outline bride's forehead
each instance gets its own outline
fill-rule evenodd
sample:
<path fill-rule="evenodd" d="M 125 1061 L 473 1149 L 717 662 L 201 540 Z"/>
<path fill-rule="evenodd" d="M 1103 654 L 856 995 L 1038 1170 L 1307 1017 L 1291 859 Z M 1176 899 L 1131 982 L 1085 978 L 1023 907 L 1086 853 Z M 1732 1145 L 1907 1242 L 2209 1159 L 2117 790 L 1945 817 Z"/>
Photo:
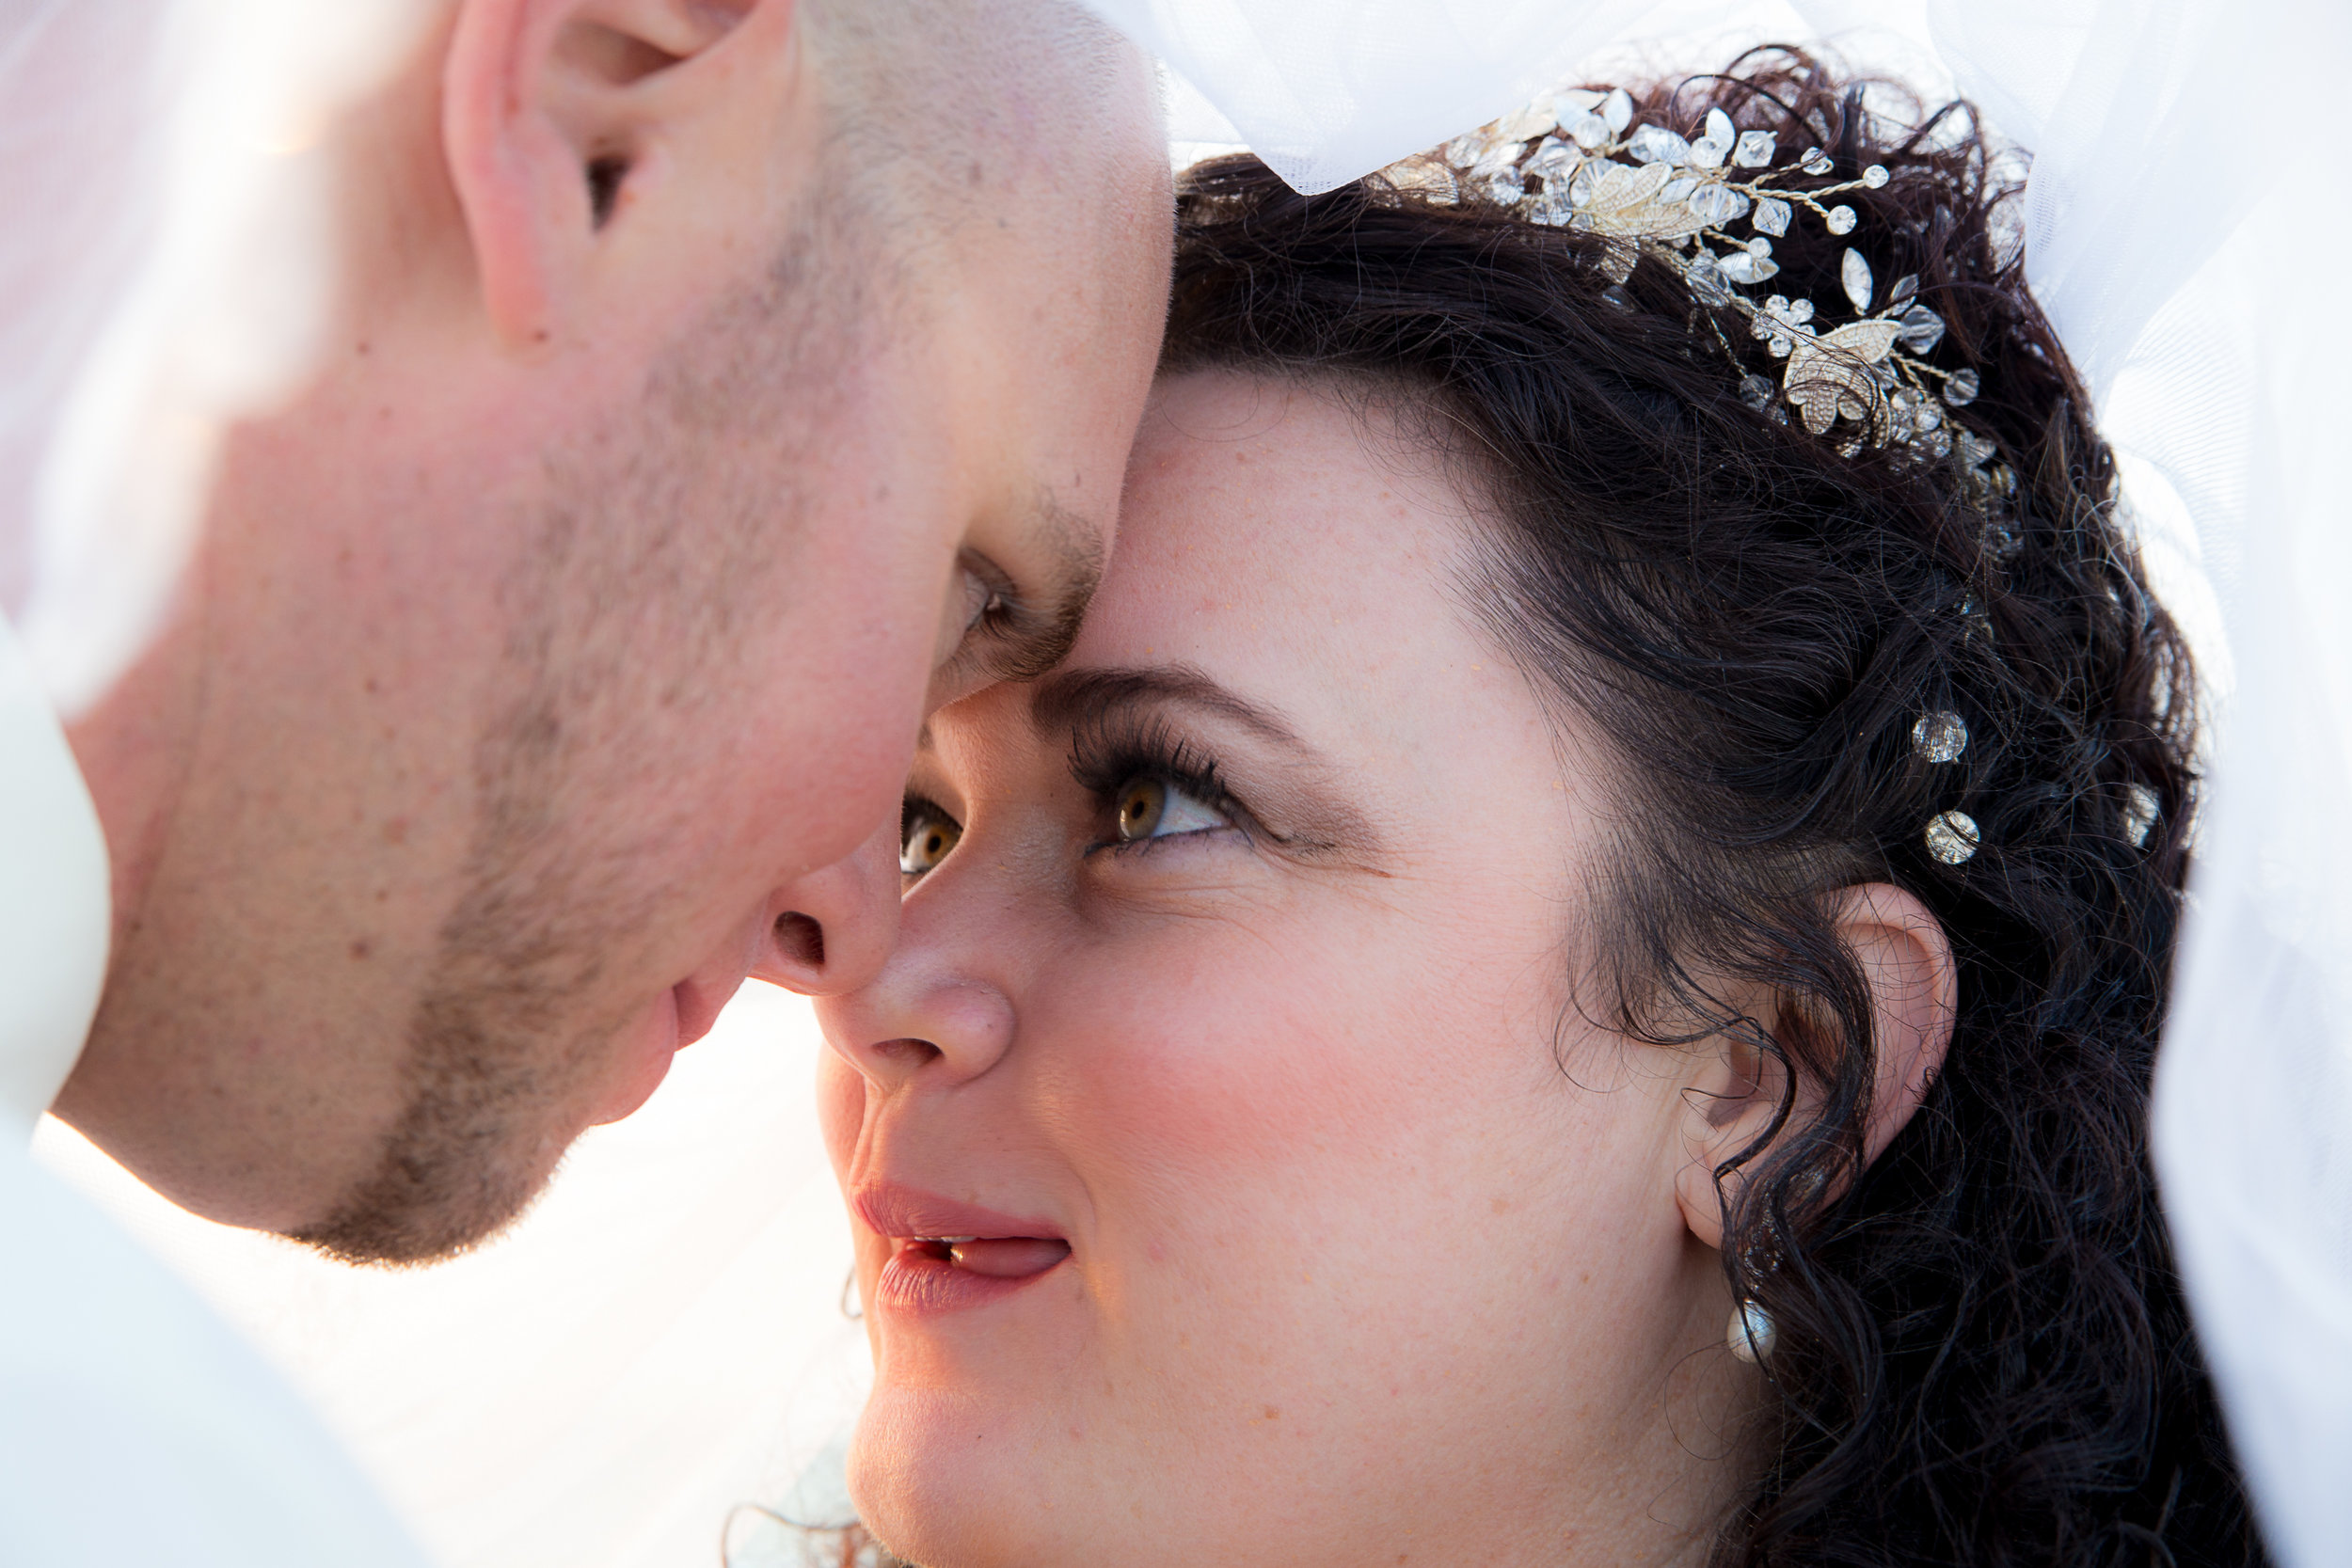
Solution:
<path fill-rule="evenodd" d="M 1470 543 L 1469 508 L 1436 459 L 1378 409 L 1313 387 L 1227 372 L 1188 376 L 1163 390 L 1140 439 L 1127 489 L 1117 546 L 1081 642 L 1146 626 L 1175 626 L 1275 613 L 1363 615 L 1392 627 L 1400 595 L 1442 590 Z"/>
<path fill-rule="evenodd" d="M 1233 369 L 1197 371 L 1164 380 L 1156 387 L 1137 437 L 1130 478 L 1130 497 L 1153 494 L 1170 484 L 1262 487 L 1272 482 L 1292 488 L 1342 475 L 1370 474 L 1417 491 L 1444 485 L 1437 454 L 1425 437 L 1415 435 L 1401 393 L 1332 378 L 1281 376 Z"/>

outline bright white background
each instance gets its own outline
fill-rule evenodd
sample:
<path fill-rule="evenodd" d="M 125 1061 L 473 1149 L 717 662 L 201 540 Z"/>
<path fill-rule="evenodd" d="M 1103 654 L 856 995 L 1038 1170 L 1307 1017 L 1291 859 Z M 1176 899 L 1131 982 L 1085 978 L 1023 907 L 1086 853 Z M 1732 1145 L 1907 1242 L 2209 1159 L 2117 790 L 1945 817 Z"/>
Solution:
<path fill-rule="evenodd" d="M 511 1233 L 475 1254 L 434 1269 L 386 1273 L 345 1268 L 275 1239 L 195 1219 L 154 1195 L 59 1122 L 43 1120 L 34 1151 L 190 1281 L 292 1377 L 450 1568 L 713 1568 L 729 1510 L 741 1501 L 835 1516 L 824 1451 L 853 1418 L 867 1371 L 863 1335 L 841 1312 L 850 1257 L 847 1224 L 822 1152 L 810 1093 L 820 1040 L 805 1002 L 755 982 L 728 1007 L 710 1036 L 679 1054 L 668 1082 L 641 1113 L 580 1141 L 546 1196 Z M 755 1535 L 739 1564 L 770 1560 L 775 1542 Z"/>

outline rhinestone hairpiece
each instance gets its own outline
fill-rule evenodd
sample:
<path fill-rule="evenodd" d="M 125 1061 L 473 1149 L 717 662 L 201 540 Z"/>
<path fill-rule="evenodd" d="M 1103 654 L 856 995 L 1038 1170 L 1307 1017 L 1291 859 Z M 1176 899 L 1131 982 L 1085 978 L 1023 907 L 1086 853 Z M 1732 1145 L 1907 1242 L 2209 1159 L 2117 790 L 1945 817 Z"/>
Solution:
<path fill-rule="evenodd" d="M 1937 709 L 1919 716 L 1912 731 L 1913 751 L 1920 759 L 1934 764 L 1947 764 L 1958 760 L 1965 752 L 1969 736 L 1962 716 L 1948 709 Z M 1923 837 L 1930 853 L 1938 861 L 1950 866 L 1963 863 L 1975 855 L 1980 839 L 1978 826 L 1972 816 L 1957 809 L 1940 812 L 1925 827 Z"/>
<path fill-rule="evenodd" d="M 1966 726 L 1960 715 L 1949 710 L 1937 710 L 1919 716 L 1913 728 L 1912 737 L 1915 752 L 1930 763 L 1944 764 L 1957 760 L 1965 751 L 1968 741 Z"/>
<path fill-rule="evenodd" d="M 1843 252 L 1838 281 L 1853 318 L 1835 325 L 1817 320 L 1814 300 L 1757 292 L 1780 271 L 1772 250 L 1804 212 L 1836 238 L 1851 233 L 1861 221 L 1854 207 L 1830 198 L 1890 183 L 1889 170 L 1873 163 L 1856 180 L 1808 191 L 1786 182 L 1792 172 L 1816 180 L 1832 172 L 1833 159 L 1818 145 L 1780 166 L 1776 133 L 1739 130 L 1723 108 L 1709 108 L 1696 141 L 1653 122 L 1634 127 L 1635 104 L 1625 89 L 1571 89 L 1383 171 L 1391 186 L 1446 203 L 1479 198 L 1536 222 L 1597 235 L 1606 300 L 1629 306 L 1624 285 L 1645 256 L 1677 275 L 1698 306 L 1735 310 L 1772 357 L 1786 362 L 1777 380 L 1747 369 L 1712 317 L 1708 319 L 1751 407 L 1785 423 L 1791 406 L 1809 434 L 1831 439 L 1846 456 L 1874 448 L 1913 462 L 1954 463 L 1963 501 L 1984 517 L 1986 546 L 1997 560 L 2013 555 L 2018 542 L 2006 515 L 2016 480 L 1992 442 L 1948 417 L 1980 393 L 1977 372 L 1938 368 L 1927 358 L 1946 334 L 1943 318 L 1917 298 L 1918 277 L 1906 274 L 1882 292 L 1867 260 L 1851 245 Z M 1957 867 L 1978 853 L 1981 832 L 1968 814 L 1953 808 L 1931 816 L 1921 836 L 1934 860 Z M 1932 764 L 1955 762 L 1967 747 L 1967 730 L 1959 714 L 1941 709 L 1918 717 L 1911 736 L 1915 753 Z M 1984 618 L 1973 597 L 1961 611 L 1973 628 Z M 1743 240 L 1731 228 L 1743 221 L 1752 232 Z"/>
<path fill-rule="evenodd" d="M 1809 434 L 1831 438 L 1848 456 L 1870 447 L 1919 462 L 1958 460 L 1963 499 L 1988 520 L 1988 545 L 2000 556 L 2013 548 L 2015 535 L 1999 521 L 2016 482 L 1992 442 L 1947 418 L 1979 396 L 1980 380 L 1972 369 L 1944 370 L 1926 359 L 1946 333 L 1942 316 L 1917 299 L 1918 278 L 1908 274 L 1883 290 L 1860 252 L 1845 249 L 1839 281 L 1854 319 L 1834 325 L 1817 319 L 1813 300 L 1755 292 L 1779 272 L 1772 248 L 1803 212 L 1837 237 L 1852 232 L 1860 221 L 1854 207 L 1827 198 L 1888 184 L 1889 171 L 1872 164 L 1858 180 L 1806 192 L 1785 182 L 1793 172 L 1819 179 L 1834 166 L 1819 146 L 1779 167 L 1776 133 L 1737 130 L 1726 112 L 1712 107 L 1695 142 L 1654 122 L 1634 127 L 1634 100 L 1623 89 L 1571 89 L 1383 171 L 1392 186 L 1444 202 L 1481 198 L 1539 223 L 1588 231 L 1600 239 L 1606 299 L 1627 304 L 1623 285 L 1643 257 L 1653 258 L 1678 275 L 1699 305 L 1736 309 L 1772 357 L 1787 361 L 1777 380 L 1743 370 L 1739 392 L 1751 406 L 1785 422 L 1791 406 Z M 1743 240 L 1730 230 L 1743 221 L 1752 232 Z M 1741 359 L 1722 341 L 1735 370 Z"/>
<path fill-rule="evenodd" d="M 1937 861 L 1949 865 L 1960 865 L 1975 855 L 1980 844 L 1979 830 L 1974 818 L 1964 812 L 1954 809 L 1941 812 L 1927 824 L 1923 836 L 1928 850 Z"/>

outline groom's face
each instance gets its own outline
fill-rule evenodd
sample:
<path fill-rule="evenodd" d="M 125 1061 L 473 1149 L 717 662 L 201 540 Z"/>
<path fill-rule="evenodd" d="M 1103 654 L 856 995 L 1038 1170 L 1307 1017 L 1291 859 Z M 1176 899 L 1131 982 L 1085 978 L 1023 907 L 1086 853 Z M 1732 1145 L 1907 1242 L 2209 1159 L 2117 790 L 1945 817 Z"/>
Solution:
<path fill-rule="evenodd" d="M 879 187 L 871 162 L 842 167 L 835 109 L 809 91 L 787 6 L 744 5 L 699 81 L 682 57 L 675 103 L 632 81 L 631 119 L 672 114 L 597 214 L 501 252 L 498 164 L 452 142 L 450 210 L 434 211 L 433 167 L 405 151 L 455 71 L 381 111 L 353 157 L 408 198 L 355 230 L 355 309 L 325 376 L 298 404 L 234 438 L 183 618 L 87 736 L 78 736 L 116 847 L 124 919 L 103 1013 L 59 1111 L 170 1196 L 215 1218 L 290 1232 L 352 1258 L 428 1259 L 480 1239 L 520 1210 L 583 1127 L 630 1113 L 749 973 L 821 992 L 867 979 L 895 932 L 898 794 L 925 713 L 989 678 L 1044 667 L 1066 644 L 1109 546 L 1120 478 L 1157 347 L 1168 245 L 1166 159 L 1140 59 L 1092 52 L 1106 78 L 1072 103 L 1030 83 L 988 145 L 948 149 L 953 182 Z"/>

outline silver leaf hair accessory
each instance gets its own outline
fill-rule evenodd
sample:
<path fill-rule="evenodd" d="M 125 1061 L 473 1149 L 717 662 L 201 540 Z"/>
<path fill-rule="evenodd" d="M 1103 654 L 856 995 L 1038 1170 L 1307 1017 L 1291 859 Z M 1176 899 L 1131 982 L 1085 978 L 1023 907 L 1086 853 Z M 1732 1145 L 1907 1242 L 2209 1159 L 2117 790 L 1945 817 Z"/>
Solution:
<path fill-rule="evenodd" d="M 1831 438 L 1849 456 L 1867 447 L 1918 461 L 1959 461 L 1963 499 L 1988 520 L 1988 544 L 1999 557 L 2015 536 L 1998 523 L 2016 482 L 1991 441 L 1950 421 L 1949 411 L 1968 405 L 1981 389 L 1975 371 L 1940 369 L 1926 358 L 1945 335 L 1945 321 L 1917 298 L 1918 277 L 1907 274 L 1883 289 L 1859 250 L 1844 252 L 1839 283 L 1854 319 L 1836 325 L 1816 318 L 1815 301 L 1754 292 L 1780 271 L 1772 252 L 1803 212 L 1840 237 L 1858 227 L 1857 211 L 1836 197 L 1889 183 L 1889 170 L 1872 164 L 1855 181 L 1807 191 L 1788 183 L 1793 175 L 1820 179 L 1834 166 L 1819 146 L 1780 166 L 1776 132 L 1738 129 L 1723 108 L 1709 108 L 1696 141 L 1652 122 L 1634 127 L 1635 104 L 1624 88 L 1569 90 L 1383 171 L 1392 187 L 1441 202 L 1480 200 L 1519 213 L 1532 222 L 1588 231 L 1600 239 L 1607 299 L 1627 303 L 1622 286 L 1645 256 L 1673 270 L 1701 306 L 1737 310 L 1772 357 L 1785 361 L 1778 377 L 1744 372 L 1740 392 L 1751 405 L 1785 422 L 1792 406 L 1808 433 Z M 1741 357 L 1722 341 L 1735 368 Z"/>

